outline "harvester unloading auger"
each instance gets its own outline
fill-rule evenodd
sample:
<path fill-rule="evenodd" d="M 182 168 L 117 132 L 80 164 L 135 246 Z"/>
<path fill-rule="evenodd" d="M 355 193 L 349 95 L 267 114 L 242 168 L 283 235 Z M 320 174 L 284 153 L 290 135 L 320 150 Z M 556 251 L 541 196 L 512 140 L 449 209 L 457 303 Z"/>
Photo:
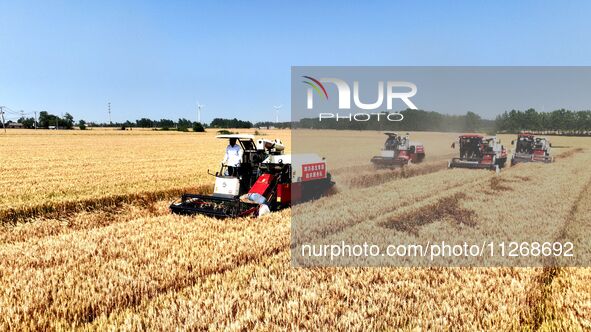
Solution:
<path fill-rule="evenodd" d="M 292 155 L 283 153 L 284 147 L 280 140 L 274 140 L 258 139 L 255 144 L 254 135 L 236 134 L 215 136 L 221 139 L 236 139 L 243 152 L 242 161 L 238 170 L 237 174 L 229 175 L 227 166 L 222 164 L 220 170 L 214 174 L 208 173 L 216 177 L 213 195 L 183 194 L 180 200 L 175 202 L 170 205 L 171 212 L 179 214 L 202 214 L 219 218 L 232 217 L 255 216 L 289 207 L 294 202 L 317 198 L 324 194 L 334 185 L 328 172 L 323 158 L 313 154 L 305 155 L 295 155 L 292 165 Z"/>
<path fill-rule="evenodd" d="M 374 156 L 370 161 L 377 167 L 392 167 L 390 168 L 406 165 L 410 163 L 418 163 L 422 162 L 425 156 L 425 150 L 422 143 L 410 141 L 408 132 L 404 137 L 393 132 L 384 132 L 387 138 L 379 156 Z"/>
<path fill-rule="evenodd" d="M 532 134 L 528 132 L 523 132 L 518 134 L 518 137 L 516 141 L 512 141 L 512 145 L 514 145 L 514 151 L 511 160 L 511 164 L 514 165 L 518 163 L 535 162 L 550 163 L 554 161 L 554 159 L 550 154 L 551 143 L 544 137 L 536 137 Z"/>
<path fill-rule="evenodd" d="M 487 137 L 477 134 L 460 135 L 458 140 L 460 156 L 452 159 L 448 164 L 449 168 L 462 168 L 485 169 L 498 171 L 505 166 L 507 158 L 507 152 L 505 148 L 495 136 Z M 454 142 L 451 148 L 455 148 L 456 143 Z"/>

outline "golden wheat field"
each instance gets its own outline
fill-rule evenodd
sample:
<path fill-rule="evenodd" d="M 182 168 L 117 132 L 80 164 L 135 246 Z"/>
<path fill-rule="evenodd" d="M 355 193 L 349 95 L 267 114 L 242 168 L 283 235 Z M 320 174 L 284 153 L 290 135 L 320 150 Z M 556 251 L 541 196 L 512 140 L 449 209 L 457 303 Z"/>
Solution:
<path fill-rule="evenodd" d="M 323 134 L 342 138 L 343 145 L 320 147 L 337 184 L 335 193 L 297 208 L 299 214 L 323 215 L 323 222 L 306 225 L 305 232 L 291 234 L 292 210 L 284 210 L 261 217 L 221 220 L 198 216 L 170 215 L 168 204 L 183 191 L 210 192 L 213 180 L 205 171 L 218 169 L 226 142 L 215 139 L 213 130 L 203 134 L 150 131 L 92 130 L 82 132 L 14 130 L 0 136 L 0 163 L 2 191 L 0 207 L 0 330 L 82 329 L 87 330 L 376 330 L 591 330 L 591 268 L 395 268 L 291 267 L 291 243 L 313 242 L 319 238 L 362 239 L 368 227 L 382 227 L 384 243 L 402 236 L 420 237 L 457 231 L 467 238 L 500 229 L 508 233 L 543 227 L 579 243 L 588 243 L 591 226 L 591 138 L 551 137 L 557 162 L 548 165 L 530 164 L 506 168 L 498 176 L 490 171 L 446 169 L 446 161 L 455 154 L 450 145 L 457 135 L 450 133 L 410 133 L 428 149 L 426 161 L 401 170 L 376 170 L 368 165 L 372 150 L 351 161 L 339 149 L 373 145 L 378 152 L 384 140 L 380 132 L 349 132 L 327 131 Z M 285 130 L 262 130 L 267 138 L 281 138 L 290 150 L 292 132 Z M 359 211 L 369 197 L 379 208 Z M 512 135 L 500 135 L 504 144 L 509 145 Z"/>

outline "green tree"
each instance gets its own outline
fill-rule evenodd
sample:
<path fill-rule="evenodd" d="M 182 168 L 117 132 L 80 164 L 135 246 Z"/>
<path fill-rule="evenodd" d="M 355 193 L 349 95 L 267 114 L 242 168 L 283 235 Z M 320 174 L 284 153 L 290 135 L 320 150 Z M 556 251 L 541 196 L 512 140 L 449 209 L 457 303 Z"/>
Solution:
<path fill-rule="evenodd" d="M 74 119 L 72 115 L 68 113 L 66 113 L 63 118 L 59 120 L 60 126 L 61 126 L 67 129 L 72 129 L 74 125 Z"/>
<path fill-rule="evenodd" d="M 33 118 L 29 118 L 21 117 L 17 122 L 23 124 L 24 128 L 28 128 L 29 129 L 34 128 L 35 123 L 35 119 Z"/>
<path fill-rule="evenodd" d="M 143 128 L 149 128 L 154 126 L 154 121 L 150 119 L 146 118 L 142 118 L 138 120 L 136 120 L 136 122 L 137 126 Z"/>
<path fill-rule="evenodd" d="M 541 120 L 537 112 L 532 107 L 524 112 L 523 119 L 524 120 L 523 127 L 522 129 L 533 130 L 540 130 L 541 128 Z"/>
<path fill-rule="evenodd" d="M 205 130 L 202 124 L 198 122 L 194 122 L 193 125 L 193 131 L 196 132 L 205 132 Z"/>
<path fill-rule="evenodd" d="M 211 122 L 210 127 L 217 128 L 252 128 L 252 123 L 248 121 L 244 121 L 236 119 L 237 118 L 231 119 L 216 118 Z"/>
<path fill-rule="evenodd" d="M 162 128 L 163 129 L 167 128 L 171 128 L 175 126 L 174 121 L 169 119 L 162 119 L 158 122 L 158 126 Z"/>
<path fill-rule="evenodd" d="M 470 111 L 466 113 L 465 120 L 464 130 L 468 132 L 473 132 L 478 130 L 480 126 L 481 118 L 480 116 Z"/>

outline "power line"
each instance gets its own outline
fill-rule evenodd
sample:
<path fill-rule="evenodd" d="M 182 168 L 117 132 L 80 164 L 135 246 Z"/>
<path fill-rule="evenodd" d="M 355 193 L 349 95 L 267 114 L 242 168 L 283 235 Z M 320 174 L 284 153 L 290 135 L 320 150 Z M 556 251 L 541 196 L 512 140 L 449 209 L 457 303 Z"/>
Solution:
<path fill-rule="evenodd" d="M 25 115 L 29 115 L 33 114 L 29 112 L 24 112 L 24 110 L 16 111 L 13 110 L 8 107 L 4 106 L 3 107 L 4 113 L 10 115 L 24 117 Z"/>

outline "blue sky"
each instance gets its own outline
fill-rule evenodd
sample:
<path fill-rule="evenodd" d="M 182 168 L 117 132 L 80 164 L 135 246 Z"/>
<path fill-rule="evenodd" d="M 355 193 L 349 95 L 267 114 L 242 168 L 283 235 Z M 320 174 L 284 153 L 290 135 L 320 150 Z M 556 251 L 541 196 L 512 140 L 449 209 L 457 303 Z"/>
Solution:
<path fill-rule="evenodd" d="M 591 65 L 591 22 L 588 18 L 591 6 L 589 2 L 501 1 L 294 1 L 290 3 L 282 1 L 94 1 L 2 1 L 0 5 L 0 105 L 27 112 L 44 110 L 54 113 L 71 113 L 76 120 L 107 121 L 106 104 L 112 102 L 113 121 L 134 120 L 141 117 L 160 118 L 196 118 L 196 101 L 206 104 L 201 119 L 208 122 L 215 117 L 236 117 L 254 121 L 274 119 L 273 105 L 284 104 L 279 120 L 289 121 L 290 87 L 290 67 L 294 65 Z"/>

